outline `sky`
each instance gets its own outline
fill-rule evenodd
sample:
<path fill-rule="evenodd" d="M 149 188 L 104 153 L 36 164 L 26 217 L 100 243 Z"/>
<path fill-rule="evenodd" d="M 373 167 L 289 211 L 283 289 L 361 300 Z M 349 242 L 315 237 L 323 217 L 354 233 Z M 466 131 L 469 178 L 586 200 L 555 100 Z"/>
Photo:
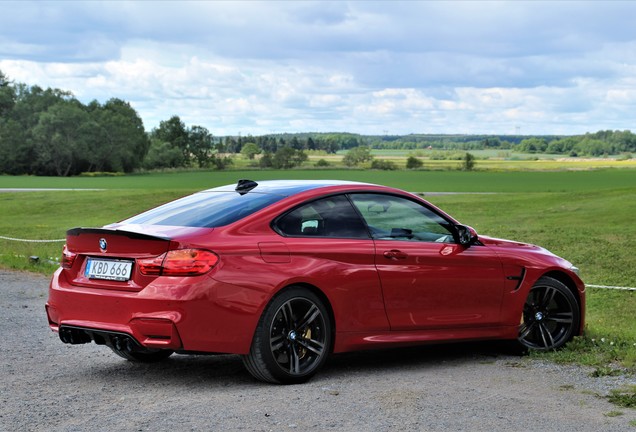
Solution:
<path fill-rule="evenodd" d="M 303 132 L 348 132 L 366 134 L 545 134 L 570 135 L 603 130 L 636 130 L 636 2 L 626 1 L 420 1 L 330 1 L 196 1 L 20 1 L 0 1 L 0 70 L 15 82 L 69 90 L 83 103 L 119 98 L 131 103 L 149 131 L 176 114 L 188 125 L 205 126 L 214 136 Z"/>

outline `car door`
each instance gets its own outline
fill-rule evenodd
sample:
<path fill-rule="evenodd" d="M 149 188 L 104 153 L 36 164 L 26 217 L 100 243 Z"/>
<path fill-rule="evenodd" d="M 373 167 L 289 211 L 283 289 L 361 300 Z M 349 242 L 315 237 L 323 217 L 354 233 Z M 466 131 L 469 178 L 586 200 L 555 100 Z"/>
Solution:
<path fill-rule="evenodd" d="M 495 253 L 485 246 L 473 245 L 466 247 L 456 243 L 453 234 L 453 224 L 420 202 L 401 196 L 373 193 L 350 194 L 350 198 L 366 222 L 375 243 L 375 262 L 380 278 L 387 313 L 392 330 L 438 329 L 471 326 L 491 326 L 499 323 L 504 284 L 504 277 L 501 263 Z"/>
<path fill-rule="evenodd" d="M 386 331 L 390 328 L 385 311 L 381 286 L 375 265 L 375 247 L 364 223 L 346 196 L 341 194 L 328 196 L 305 203 L 282 215 L 273 222 L 274 229 L 281 235 L 290 260 L 284 267 L 294 278 L 294 283 L 305 283 L 318 287 L 328 296 L 338 325 L 337 332 Z"/>

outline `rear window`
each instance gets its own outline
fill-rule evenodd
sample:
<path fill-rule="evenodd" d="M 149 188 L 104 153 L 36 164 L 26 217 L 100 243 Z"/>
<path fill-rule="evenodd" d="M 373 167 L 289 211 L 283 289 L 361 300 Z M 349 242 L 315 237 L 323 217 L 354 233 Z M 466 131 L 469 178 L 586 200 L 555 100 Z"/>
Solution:
<path fill-rule="evenodd" d="M 228 225 L 282 199 L 283 195 L 250 193 L 242 195 L 235 192 L 200 192 L 163 205 L 122 221 L 122 223 L 131 224 L 160 225 L 196 227 L 205 227 L 210 228 Z"/>

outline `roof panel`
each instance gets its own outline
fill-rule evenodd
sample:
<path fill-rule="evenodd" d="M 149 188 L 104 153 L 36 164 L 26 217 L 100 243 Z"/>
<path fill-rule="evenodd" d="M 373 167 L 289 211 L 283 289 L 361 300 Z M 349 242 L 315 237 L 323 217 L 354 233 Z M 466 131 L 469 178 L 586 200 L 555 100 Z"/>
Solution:
<path fill-rule="evenodd" d="M 346 185 L 370 185 L 367 183 L 337 180 L 266 180 L 262 181 L 256 181 L 259 185 L 247 193 L 275 194 L 289 196 L 305 191 L 322 187 Z M 210 189 L 202 192 L 234 192 L 237 184 L 232 184 Z"/>

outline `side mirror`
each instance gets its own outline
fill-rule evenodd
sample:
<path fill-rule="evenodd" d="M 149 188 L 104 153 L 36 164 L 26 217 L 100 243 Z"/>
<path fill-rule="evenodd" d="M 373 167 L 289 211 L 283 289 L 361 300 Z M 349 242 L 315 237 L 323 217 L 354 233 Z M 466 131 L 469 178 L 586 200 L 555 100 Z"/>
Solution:
<path fill-rule="evenodd" d="M 467 247 L 475 243 L 478 239 L 476 231 L 471 227 L 464 225 L 455 225 L 456 233 L 456 241 L 460 244 Z"/>

